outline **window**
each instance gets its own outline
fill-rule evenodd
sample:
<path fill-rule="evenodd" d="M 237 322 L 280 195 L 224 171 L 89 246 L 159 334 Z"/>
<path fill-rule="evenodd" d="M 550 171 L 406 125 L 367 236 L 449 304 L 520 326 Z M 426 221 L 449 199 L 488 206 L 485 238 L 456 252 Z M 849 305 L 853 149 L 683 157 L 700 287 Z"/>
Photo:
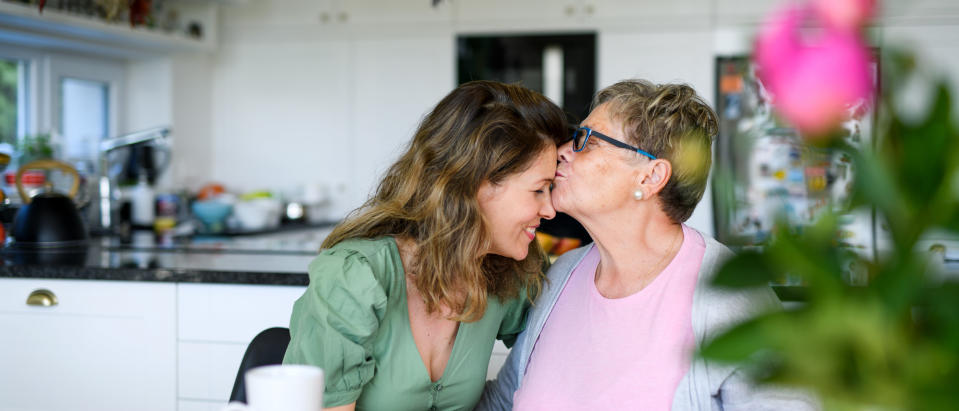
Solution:
<path fill-rule="evenodd" d="M 98 144 L 101 139 L 115 134 L 119 126 L 126 69 L 126 62 L 107 58 L 58 53 L 0 44 L 0 153 L 11 153 L 10 164 L 0 167 L 0 185 L 10 194 L 9 177 L 26 162 L 45 157 L 52 157 L 72 165 L 81 175 L 81 183 L 95 181 L 94 177 L 98 172 Z M 54 190 L 62 192 L 73 181 L 65 175 L 62 182 L 56 178 L 58 173 L 47 173 L 46 180 L 54 185 Z M 90 190 L 81 187 L 81 194 Z M 16 196 L 10 196 L 12 202 Z"/>
<path fill-rule="evenodd" d="M 0 143 L 15 144 L 19 136 L 25 135 L 27 120 L 27 77 L 26 62 L 20 60 L 0 58 Z"/>
<path fill-rule="evenodd" d="M 60 109 L 61 139 L 60 156 L 65 160 L 75 166 L 82 173 L 92 172 L 95 166 L 94 161 L 98 155 L 97 145 L 100 140 L 107 137 L 109 132 L 109 84 L 105 82 L 66 77 L 61 77 L 60 82 Z"/>

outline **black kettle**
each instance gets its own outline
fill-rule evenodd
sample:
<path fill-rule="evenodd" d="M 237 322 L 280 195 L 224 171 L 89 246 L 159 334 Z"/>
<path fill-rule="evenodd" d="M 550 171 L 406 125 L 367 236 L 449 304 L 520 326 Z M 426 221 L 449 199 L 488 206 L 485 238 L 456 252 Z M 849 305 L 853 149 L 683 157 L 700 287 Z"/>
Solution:
<path fill-rule="evenodd" d="M 14 246 L 20 248 L 54 248 L 84 246 L 88 239 L 87 231 L 79 211 L 72 199 L 76 196 L 80 181 L 77 171 L 70 165 L 56 160 L 44 159 L 31 162 L 19 168 L 16 178 L 17 189 L 24 203 L 16 214 L 12 233 L 15 240 Z M 29 198 L 21 182 L 24 171 L 29 169 L 58 169 L 73 176 L 73 182 L 68 195 L 52 192 L 44 192 Z"/>

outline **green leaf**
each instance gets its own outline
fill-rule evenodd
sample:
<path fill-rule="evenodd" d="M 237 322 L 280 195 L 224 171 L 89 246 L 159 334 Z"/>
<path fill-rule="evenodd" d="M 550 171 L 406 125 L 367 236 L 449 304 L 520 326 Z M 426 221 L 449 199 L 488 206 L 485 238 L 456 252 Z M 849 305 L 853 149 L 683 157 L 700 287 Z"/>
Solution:
<path fill-rule="evenodd" d="M 768 348 L 772 345 L 764 329 L 767 322 L 772 321 L 772 317 L 767 315 L 750 320 L 740 324 L 714 339 L 701 348 L 699 355 L 707 359 L 721 362 L 734 363 L 742 362 L 747 360 L 759 351 Z"/>
<path fill-rule="evenodd" d="M 917 315 L 917 321 L 921 335 L 925 338 L 943 342 L 954 353 L 959 353 L 959 282 L 951 281 L 936 287 L 925 289 L 919 299 L 920 306 Z"/>
<path fill-rule="evenodd" d="M 814 225 L 797 232 L 791 232 L 784 229 L 778 229 L 775 238 L 767 250 L 769 260 L 775 271 L 784 272 L 798 276 L 807 284 L 811 292 L 811 298 L 835 298 L 844 286 L 842 279 L 842 270 L 843 262 L 849 252 L 838 246 L 838 224 L 836 215 L 824 214 Z"/>
<path fill-rule="evenodd" d="M 744 251 L 725 262 L 713 279 L 713 285 L 725 288 L 743 288 L 767 285 L 772 281 L 776 279 L 779 273 L 768 263 L 763 255 L 754 251 Z"/>

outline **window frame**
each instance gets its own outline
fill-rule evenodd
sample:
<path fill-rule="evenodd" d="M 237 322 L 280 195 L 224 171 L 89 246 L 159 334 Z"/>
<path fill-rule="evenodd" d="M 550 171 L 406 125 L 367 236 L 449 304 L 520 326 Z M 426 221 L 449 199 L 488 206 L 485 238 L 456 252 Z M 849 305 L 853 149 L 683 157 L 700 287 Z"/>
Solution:
<path fill-rule="evenodd" d="M 107 137 L 115 136 L 120 128 L 124 105 L 126 74 L 126 62 L 102 57 L 91 57 L 31 49 L 0 44 L 0 58 L 7 58 L 27 62 L 26 81 L 27 90 L 25 97 L 27 110 L 24 115 L 26 119 L 22 125 L 18 122 L 18 140 L 25 135 L 49 132 L 57 138 L 62 138 L 62 131 L 60 83 L 65 77 L 102 82 L 108 85 L 108 103 Z"/>
<path fill-rule="evenodd" d="M 18 114 L 17 139 L 22 139 L 24 135 L 36 133 L 41 128 L 41 109 L 39 104 L 40 96 L 45 94 L 39 80 L 45 61 L 43 54 L 35 51 L 12 47 L 0 44 L 0 58 L 26 62 L 25 78 L 26 93 L 22 96 L 23 102 L 27 109 L 22 114 Z M 18 97 L 18 108 L 21 103 Z"/>

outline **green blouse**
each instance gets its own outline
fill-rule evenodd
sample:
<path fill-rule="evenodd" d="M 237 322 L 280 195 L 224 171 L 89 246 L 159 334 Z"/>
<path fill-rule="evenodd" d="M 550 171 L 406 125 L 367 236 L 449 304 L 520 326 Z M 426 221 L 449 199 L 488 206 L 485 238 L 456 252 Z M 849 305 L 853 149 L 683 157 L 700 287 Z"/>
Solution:
<path fill-rule="evenodd" d="M 342 242 L 322 252 L 309 266 L 310 283 L 305 293 L 294 305 L 290 323 L 291 341 L 283 362 L 289 364 L 311 364 L 321 367 L 325 374 L 324 407 L 330 407 L 357 402 L 357 409 L 383 410 L 472 409 L 482 395 L 494 339 L 500 339 L 510 346 L 524 327 L 527 306 L 525 293 L 507 302 L 491 298 L 484 316 L 477 322 L 460 323 L 448 363 L 441 378 L 433 384 L 413 340 L 408 312 L 405 274 L 397 245 L 392 236 L 373 239 L 355 239 Z"/>

